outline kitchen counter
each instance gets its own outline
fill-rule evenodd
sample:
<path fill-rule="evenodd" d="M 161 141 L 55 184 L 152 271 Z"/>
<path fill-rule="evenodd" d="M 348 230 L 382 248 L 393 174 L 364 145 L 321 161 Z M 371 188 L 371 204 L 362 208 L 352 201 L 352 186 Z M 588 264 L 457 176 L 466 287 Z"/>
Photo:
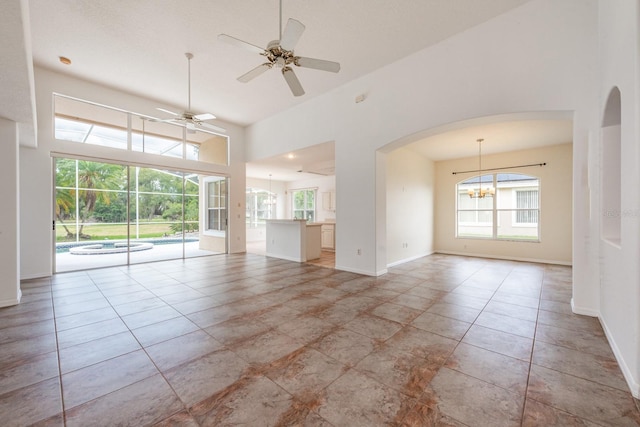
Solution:
<path fill-rule="evenodd" d="M 308 223 L 304 220 L 274 220 L 266 220 L 266 255 L 270 257 L 275 257 L 292 261 L 303 262 L 320 258 L 321 250 L 321 230 L 322 224 L 318 223 Z"/>

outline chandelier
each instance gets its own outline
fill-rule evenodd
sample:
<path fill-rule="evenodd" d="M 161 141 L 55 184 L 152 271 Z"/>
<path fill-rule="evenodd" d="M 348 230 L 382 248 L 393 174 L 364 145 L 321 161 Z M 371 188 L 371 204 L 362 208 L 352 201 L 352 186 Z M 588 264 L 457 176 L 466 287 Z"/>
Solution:
<path fill-rule="evenodd" d="M 479 160 L 478 176 L 479 182 L 477 190 L 472 188 L 468 189 L 468 194 L 470 198 L 478 198 L 493 197 L 495 194 L 495 189 L 492 185 L 482 189 L 482 174 L 481 151 L 481 144 L 485 140 L 481 138 L 477 140 L 479 148 Z"/>

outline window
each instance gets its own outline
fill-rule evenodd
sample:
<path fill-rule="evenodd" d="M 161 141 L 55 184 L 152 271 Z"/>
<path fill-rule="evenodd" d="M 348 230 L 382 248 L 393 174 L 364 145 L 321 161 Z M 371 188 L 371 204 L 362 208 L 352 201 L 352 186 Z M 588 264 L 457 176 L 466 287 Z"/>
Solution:
<path fill-rule="evenodd" d="M 315 218 L 315 195 L 316 191 L 313 189 L 305 189 L 301 190 L 297 190 L 293 191 L 293 219 L 304 219 L 310 222 L 313 222 Z"/>
<path fill-rule="evenodd" d="M 166 122 L 156 118 L 55 94 L 54 99 L 54 135 L 55 139 L 131 151 L 224 165 L 228 165 L 228 138 L 203 129 L 187 130 L 179 123 Z"/>
<path fill-rule="evenodd" d="M 515 190 L 516 198 L 516 207 L 518 210 L 514 213 L 516 214 L 515 223 L 519 225 L 530 224 L 538 224 L 538 190 Z"/>
<path fill-rule="evenodd" d="M 251 188 L 247 188 L 246 193 L 246 224 L 247 228 L 257 228 L 266 226 L 265 220 L 275 218 L 276 200 L 276 193 L 271 193 L 265 190 Z"/>
<path fill-rule="evenodd" d="M 498 173 L 473 177 L 457 184 L 456 234 L 457 238 L 479 238 L 503 240 L 530 241 L 539 241 L 539 218 L 540 212 L 539 197 L 539 179 L 530 175 Z M 472 197 L 468 194 L 477 194 L 480 188 L 485 189 L 485 198 Z M 487 188 L 495 188 L 495 195 L 491 195 Z"/>
<path fill-rule="evenodd" d="M 207 204 L 206 227 L 207 231 L 225 231 L 227 223 L 226 196 L 226 179 L 222 178 L 216 180 L 208 181 L 206 186 L 207 196 Z"/>

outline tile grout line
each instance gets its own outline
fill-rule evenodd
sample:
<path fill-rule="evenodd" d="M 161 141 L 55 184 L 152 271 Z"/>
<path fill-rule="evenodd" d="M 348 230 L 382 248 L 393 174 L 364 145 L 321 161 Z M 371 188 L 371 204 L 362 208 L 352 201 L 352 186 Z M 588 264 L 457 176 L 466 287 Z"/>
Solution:
<path fill-rule="evenodd" d="M 546 264 L 545 267 L 541 281 L 540 291 L 538 297 L 538 308 L 536 312 L 536 318 L 534 332 L 532 342 L 531 351 L 529 359 L 529 364 L 525 389 L 523 405 L 521 415 L 521 424 L 523 426 L 526 409 L 527 399 L 530 382 L 531 373 L 533 365 L 533 359 L 539 318 L 541 307 L 542 294 L 544 286 L 544 281 L 546 273 Z"/>
<path fill-rule="evenodd" d="M 54 284 L 50 277 L 50 287 L 52 308 L 53 314 L 54 326 L 54 330 L 56 346 L 56 352 L 58 368 L 58 375 L 60 395 L 62 410 L 63 425 L 66 427 L 67 421 L 66 411 L 64 397 L 64 388 L 62 378 L 61 361 L 59 344 L 58 335 L 58 328 L 57 321 L 55 300 L 53 294 L 53 288 Z"/>

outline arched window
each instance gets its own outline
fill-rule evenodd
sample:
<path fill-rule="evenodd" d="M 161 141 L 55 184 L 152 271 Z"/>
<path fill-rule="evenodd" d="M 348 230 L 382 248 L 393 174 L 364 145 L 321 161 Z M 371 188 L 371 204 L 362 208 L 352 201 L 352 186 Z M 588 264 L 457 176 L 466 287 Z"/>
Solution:
<path fill-rule="evenodd" d="M 539 241 L 540 195 L 539 178 L 529 175 L 513 173 L 496 173 L 473 177 L 460 182 L 456 186 L 457 203 L 456 214 L 456 238 L 475 238 L 522 241 Z"/>

